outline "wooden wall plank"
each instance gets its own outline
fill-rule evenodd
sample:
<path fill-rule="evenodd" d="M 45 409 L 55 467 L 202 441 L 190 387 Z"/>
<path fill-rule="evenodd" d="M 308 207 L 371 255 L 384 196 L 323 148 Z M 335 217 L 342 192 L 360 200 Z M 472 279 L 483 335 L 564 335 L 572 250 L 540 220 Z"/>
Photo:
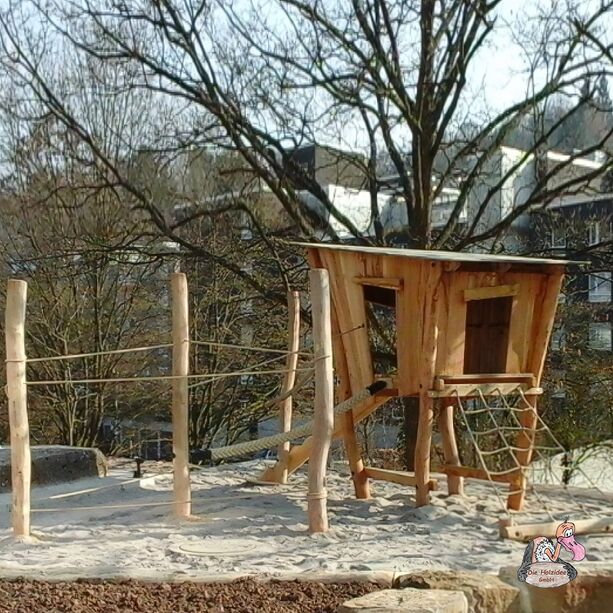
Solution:
<path fill-rule="evenodd" d="M 464 300 L 467 301 L 489 299 L 503 297 L 516 296 L 519 291 L 519 284 L 514 284 L 512 285 L 499 285 L 488 287 L 481 287 L 468 289 L 464 290 Z"/>
<path fill-rule="evenodd" d="M 530 338 L 530 349 L 526 362 L 528 371 L 534 373 L 539 386 L 542 375 L 548 348 L 549 342 L 555 319 L 559 295 L 564 278 L 564 271 L 561 266 L 558 271 L 542 278 L 535 303 L 534 318 Z"/>
<path fill-rule="evenodd" d="M 333 300 L 346 358 L 351 385 L 352 394 L 373 382 L 373 372 L 367 326 L 366 311 L 363 296 L 363 287 L 351 281 L 355 276 L 364 276 L 364 261 L 354 257 L 351 252 L 336 252 L 321 250 L 320 255 L 323 265 L 330 270 L 331 276 Z"/>

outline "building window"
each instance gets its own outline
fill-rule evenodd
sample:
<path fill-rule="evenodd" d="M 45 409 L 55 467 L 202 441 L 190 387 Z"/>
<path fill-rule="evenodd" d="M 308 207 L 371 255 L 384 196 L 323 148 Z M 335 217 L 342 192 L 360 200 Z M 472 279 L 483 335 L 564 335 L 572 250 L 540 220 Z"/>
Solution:
<path fill-rule="evenodd" d="M 599 272 L 601 273 L 589 274 L 589 302 L 610 302 L 611 298 L 611 289 L 612 285 L 611 276 L 611 272 Z"/>
<path fill-rule="evenodd" d="M 565 348 L 565 342 L 566 338 L 564 328 L 561 326 L 553 331 L 551 338 L 551 351 L 559 351 Z"/>
<path fill-rule="evenodd" d="M 597 322 L 589 324 L 589 346 L 591 349 L 608 351 L 611 350 L 612 335 L 611 324 L 610 322 Z"/>
<path fill-rule="evenodd" d="M 589 222 L 587 227 L 588 235 L 588 245 L 590 246 L 597 245 L 600 241 L 600 222 L 596 221 L 594 222 Z"/>
<path fill-rule="evenodd" d="M 551 236 L 550 234 L 551 242 L 551 248 L 566 248 L 566 233 L 563 228 L 555 227 L 551 229 Z"/>

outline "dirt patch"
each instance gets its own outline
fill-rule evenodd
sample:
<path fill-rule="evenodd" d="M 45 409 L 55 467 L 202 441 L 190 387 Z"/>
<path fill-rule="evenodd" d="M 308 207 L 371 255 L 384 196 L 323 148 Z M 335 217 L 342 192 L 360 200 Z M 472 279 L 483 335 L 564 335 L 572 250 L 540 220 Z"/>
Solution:
<path fill-rule="evenodd" d="M 259 613 L 263 611 L 270 613 L 332 613 L 346 600 L 382 589 L 379 585 L 368 583 L 353 583 L 327 584 L 312 582 L 284 581 L 259 582 L 252 579 L 242 579 L 231 583 L 203 584 L 189 582 L 176 584 L 127 581 L 118 582 L 98 581 L 59 582 L 55 583 L 19 579 L 0 581 L 0 613 L 27 613 L 43 611 L 50 613 L 180 613 Z"/>

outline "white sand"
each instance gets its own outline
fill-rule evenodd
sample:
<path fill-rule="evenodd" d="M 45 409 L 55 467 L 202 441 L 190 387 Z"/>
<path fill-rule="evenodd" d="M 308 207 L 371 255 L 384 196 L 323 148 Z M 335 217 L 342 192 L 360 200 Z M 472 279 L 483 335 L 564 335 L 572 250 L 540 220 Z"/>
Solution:
<path fill-rule="evenodd" d="M 297 473 L 289 486 L 266 487 L 245 485 L 246 479 L 257 477 L 264 463 L 252 462 L 193 471 L 193 512 L 203 519 L 199 522 L 180 523 L 172 519 L 170 506 L 85 510 L 70 510 L 74 507 L 156 502 L 172 500 L 171 476 L 155 476 L 131 484 L 49 501 L 50 496 L 121 482 L 132 477 L 130 467 L 114 468 L 107 479 L 90 479 L 33 490 L 33 509 L 61 509 L 56 511 L 32 513 L 35 543 L 15 543 L 9 528 L 10 493 L 0 495 L 3 512 L 0 516 L 0 576 L 19 573 L 52 576 L 67 571 L 88 576 L 113 574 L 134 575 L 168 573 L 187 577 L 209 573 L 267 573 L 284 572 L 382 570 L 400 572 L 426 568 L 477 569 L 496 573 L 499 567 L 520 564 L 524 548 L 523 544 L 499 539 L 497 519 L 504 515 L 490 484 L 471 480 L 466 483 L 466 497 L 447 496 L 444 478 L 440 481 L 441 491 L 433 493 L 433 505 L 414 509 L 414 490 L 390 483 L 372 482 L 373 500 L 355 501 L 347 472 L 333 471 L 328 478 L 330 534 L 310 537 L 306 531 L 306 472 Z M 596 515 L 610 513 L 611 504 L 594 493 L 579 492 L 587 508 L 574 512 L 572 501 L 557 488 L 546 495 L 556 518 L 584 518 L 586 512 Z M 590 561 L 610 560 L 613 556 L 613 536 L 581 536 Z M 542 511 L 542 503 L 531 495 L 527 512 L 518 517 L 518 523 L 550 519 Z M 169 466 L 146 462 L 145 471 L 168 470 Z M 208 555 L 188 553 L 207 547 Z"/>

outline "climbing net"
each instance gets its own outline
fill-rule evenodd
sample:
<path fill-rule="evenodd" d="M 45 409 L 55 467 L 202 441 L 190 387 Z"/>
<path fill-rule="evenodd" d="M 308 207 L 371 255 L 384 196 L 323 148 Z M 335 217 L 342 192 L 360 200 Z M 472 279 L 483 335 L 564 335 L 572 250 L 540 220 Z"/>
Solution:
<path fill-rule="evenodd" d="M 520 386 L 515 392 L 505 394 L 498 388 L 486 397 L 479 389 L 477 398 L 464 399 L 456 392 L 454 399 L 472 451 L 481 469 L 495 491 L 502 509 L 507 509 L 500 486 L 505 483 L 511 483 L 511 490 L 505 494 L 509 496 L 525 492 L 535 497 L 540 508 L 553 521 L 557 520 L 554 514 L 562 511 L 546 494 L 548 489 L 543 483 L 544 479 L 537 473 L 548 471 L 552 457 L 565 453 L 565 449 L 542 418 Z M 594 508 L 576 496 L 576 492 L 566 484 L 558 484 L 563 485 L 565 497 L 572 501 L 575 508 L 593 516 Z M 579 463 L 572 466 L 572 470 L 581 475 L 589 487 L 606 497 Z M 563 510 L 566 515 L 569 509 L 566 506 Z M 529 484 L 524 480 L 529 477 Z"/>

